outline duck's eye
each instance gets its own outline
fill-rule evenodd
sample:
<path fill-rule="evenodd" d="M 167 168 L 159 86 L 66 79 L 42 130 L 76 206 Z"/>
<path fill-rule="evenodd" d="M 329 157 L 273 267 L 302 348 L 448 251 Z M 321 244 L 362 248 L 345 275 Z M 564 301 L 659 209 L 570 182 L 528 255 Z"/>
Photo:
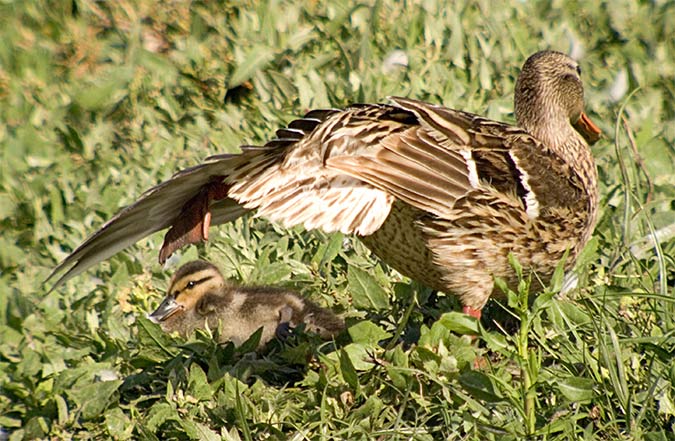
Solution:
<path fill-rule="evenodd" d="M 581 67 L 577 65 L 576 67 L 576 71 L 580 77 L 581 75 Z"/>
<path fill-rule="evenodd" d="M 574 82 L 572 81 L 577 81 L 577 78 L 572 74 L 565 74 L 561 76 L 564 81 L 569 81 Z"/>
<path fill-rule="evenodd" d="M 194 281 L 189 281 L 186 286 L 189 289 L 194 288 L 196 286 L 196 282 Z"/>

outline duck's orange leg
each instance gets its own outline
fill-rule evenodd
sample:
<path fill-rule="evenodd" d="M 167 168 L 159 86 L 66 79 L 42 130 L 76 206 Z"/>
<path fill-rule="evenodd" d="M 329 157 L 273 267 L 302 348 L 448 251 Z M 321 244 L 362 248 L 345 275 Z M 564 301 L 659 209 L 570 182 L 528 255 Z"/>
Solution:
<path fill-rule="evenodd" d="M 481 309 L 477 309 L 467 306 L 463 306 L 463 313 L 475 318 L 480 322 L 482 311 Z M 472 366 L 474 370 L 480 370 L 484 369 L 487 365 L 487 361 L 484 357 L 479 355 L 473 360 Z M 471 336 L 473 342 L 477 336 Z"/>
<path fill-rule="evenodd" d="M 186 245 L 208 240 L 208 231 L 211 221 L 210 202 L 216 200 L 220 200 L 226 198 L 229 190 L 229 185 L 222 183 L 219 179 L 203 186 L 197 195 L 184 204 L 180 214 L 174 220 L 171 227 L 165 236 L 163 244 L 159 254 L 159 261 L 162 265 L 171 254 Z"/>
<path fill-rule="evenodd" d="M 469 306 L 464 306 L 463 309 L 463 313 L 464 313 L 475 318 L 480 321 L 481 317 L 482 310 L 480 309 L 476 309 Z"/>

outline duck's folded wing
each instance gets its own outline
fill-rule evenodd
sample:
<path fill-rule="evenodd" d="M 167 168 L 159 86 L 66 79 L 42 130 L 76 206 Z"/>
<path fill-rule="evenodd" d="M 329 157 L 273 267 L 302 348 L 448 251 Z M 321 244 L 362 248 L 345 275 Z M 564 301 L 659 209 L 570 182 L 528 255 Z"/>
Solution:
<path fill-rule="evenodd" d="M 54 289 L 67 280 L 76 276 L 95 264 L 108 258 L 135 243 L 142 238 L 172 225 L 186 203 L 205 186 L 215 180 L 220 180 L 243 160 L 240 155 L 224 155 L 210 161 L 181 171 L 168 180 L 148 190 L 134 203 L 123 209 L 107 222 L 95 233 L 86 240 L 54 269 L 46 281 L 51 279 L 57 274 L 66 271 L 50 289 Z M 212 206 L 212 224 L 218 224 L 232 220 L 242 215 L 246 210 L 232 200 L 222 200 Z"/>

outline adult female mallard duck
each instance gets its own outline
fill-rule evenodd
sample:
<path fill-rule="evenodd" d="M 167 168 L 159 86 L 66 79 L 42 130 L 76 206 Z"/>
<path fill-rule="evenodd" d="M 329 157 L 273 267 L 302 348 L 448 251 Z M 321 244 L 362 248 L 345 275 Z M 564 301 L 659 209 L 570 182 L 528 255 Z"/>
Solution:
<path fill-rule="evenodd" d="M 151 233 L 170 227 L 160 253 L 160 263 L 181 246 L 207 239 L 209 226 L 233 220 L 249 210 L 285 226 L 302 225 L 306 228 L 357 235 L 381 259 L 404 274 L 435 289 L 458 295 L 465 312 L 477 317 L 494 290 L 494 276 L 514 282 L 515 276 L 507 258 L 511 252 L 526 271 L 534 271 L 545 283 L 566 251 L 568 268 L 589 238 L 596 222 L 598 200 L 597 171 L 588 145 L 600 137 L 600 131 L 585 115 L 579 64 L 560 52 L 544 51 L 532 55 L 524 64 L 515 87 L 515 111 L 518 127 L 460 111 L 407 98 L 391 98 L 393 104 L 361 104 L 343 109 L 314 110 L 277 132 L 277 138 L 262 146 L 244 146 L 241 153 L 215 156 L 200 165 L 187 169 L 144 193 L 138 201 L 121 211 L 56 267 L 53 274 L 67 269 L 57 285 Z"/>
<path fill-rule="evenodd" d="M 328 310 L 320 307 L 291 291 L 278 288 L 262 286 L 251 287 L 235 285 L 225 280 L 216 266 L 206 261 L 198 260 L 187 263 L 179 268 L 172 278 L 165 298 L 154 312 L 148 315 L 151 320 L 158 323 L 166 333 L 176 331 L 186 337 L 198 329 L 203 329 L 207 324 L 210 329 L 218 329 L 220 343 L 230 341 L 239 346 L 251 337 L 258 329 L 262 328 L 259 346 L 263 346 L 278 334 L 303 324 L 308 332 L 316 333 L 326 340 L 332 338 L 344 330 L 344 322 Z"/>

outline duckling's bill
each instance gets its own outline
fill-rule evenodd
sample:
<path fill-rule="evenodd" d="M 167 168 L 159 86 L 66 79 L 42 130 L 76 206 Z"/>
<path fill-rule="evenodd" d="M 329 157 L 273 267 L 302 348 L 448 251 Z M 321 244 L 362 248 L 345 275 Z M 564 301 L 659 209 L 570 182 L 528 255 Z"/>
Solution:
<path fill-rule="evenodd" d="M 173 298 L 166 297 L 161 303 L 156 310 L 147 316 L 151 321 L 158 324 L 172 316 L 180 310 L 183 307 L 177 303 Z"/>

